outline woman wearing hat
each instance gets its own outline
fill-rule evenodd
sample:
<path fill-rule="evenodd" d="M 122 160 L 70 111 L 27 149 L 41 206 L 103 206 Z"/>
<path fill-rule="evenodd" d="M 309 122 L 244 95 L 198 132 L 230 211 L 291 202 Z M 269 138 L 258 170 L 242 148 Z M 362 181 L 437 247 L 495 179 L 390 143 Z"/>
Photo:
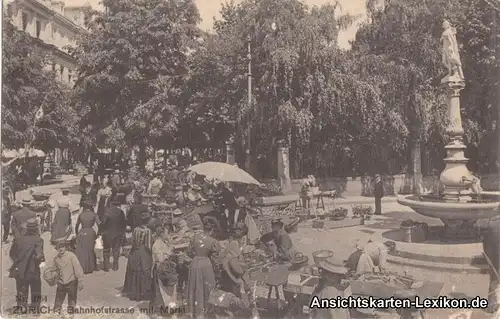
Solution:
<path fill-rule="evenodd" d="M 97 193 L 96 204 L 94 208 L 94 211 L 99 218 L 99 222 L 102 221 L 106 208 L 109 208 L 110 204 L 110 200 L 112 195 L 111 181 L 107 181 L 102 183 L 100 188 Z"/>
<path fill-rule="evenodd" d="M 248 229 L 244 223 L 240 222 L 236 224 L 231 233 L 231 240 L 228 245 L 223 254 L 223 258 L 222 262 L 223 270 L 222 276 L 220 284 L 222 290 L 234 293 L 236 296 L 243 297 L 239 295 L 241 286 L 243 286 L 248 283 L 246 276 L 244 276 L 247 272 L 247 266 L 242 257 L 242 245 L 240 241 L 247 235 Z"/>
<path fill-rule="evenodd" d="M 203 233 L 195 235 L 190 243 L 189 253 L 192 260 L 189 270 L 187 289 L 187 299 L 188 310 L 193 318 L 201 318 L 205 317 L 206 310 L 208 306 L 208 301 L 210 293 L 216 286 L 215 275 L 213 265 L 210 257 L 215 253 L 219 253 L 221 249 L 219 243 L 214 237 L 216 229 L 216 221 L 214 218 L 206 217 L 203 222 Z"/>
<path fill-rule="evenodd" d="M 82 267 L 85 274 L 88 274 L 98 270 L 96 254 L 94 249 L 97 236 L 96 232 L 94 230 L 94 226 L 97 220 L 97 217 L 94 212 L 92 203 L 88 202 L 84 202 L 82 205 L 83 210 L 79 215 L 75 226 L 76 240 L 76 246 L 75 253 Z"/>
<path fill-rule="evenodd" d="M 72 212 L 78 210 L 78 207 L 74 206 L 68 195 L 69 195 L 69 190 L 65 189 L 61 192 L 63 193 L 63 197 L 57 201 L 57 205 L 58 209 L 54 217 L 52 227 L 51 242 L 54 242 L 55 239 L 64 238 L 70 241 L 70 237 L 73 232 L 72 221 Z"/>
<path fill-rule="evenodd" d="M 132 247 L 128 258 L 125 278 L 123 292 L 130 300 L 141 301 L 151 300 L 152 291 L 151 269 L 152 271 L 152 257 L 151 253 L 152 243 L 152 234 L 147 225 L 151 218 L 148 212 L 143 212 L 141 215 L 141 225 L 134 229 L 132 237 Z"/>
<path fill-rule="evenodd" d="M 325 318 L 338 319 L 351 319 L 350 310 L 347 308 L 342 308 L 338 307 L 334 308 L 325 308 L 321 307 L 322 300 L 330 299 L 345 298 L 349 297 L 350 293 L 350 289 L 345 290 L 342 286 L 342 281 L 348 272 L 347 268 L 337 263 L 335 263 L 329 260 L 319 262 L 318 266 L 321 272 L 321 278 L 312 295 L 312 298 L 310 302 L 311 314 L 311 318 L 316 318 L 321 319 Z"/>
<path fill-rule="evenodd" d="M 177 286 L 178 278 L 176 268 L 177 261 L 175 257 L 173 248 L 167 227 L 163 226 L 156 227 L 157 238 L 154 243 L 152 248 L 153 262 L 153 297 L 151 301 L 151 308 L 155 310 L 155 312 L 159 313 L 161 308 L 166 306 L 171 307 L 175 307 L 177 296 Z"/>

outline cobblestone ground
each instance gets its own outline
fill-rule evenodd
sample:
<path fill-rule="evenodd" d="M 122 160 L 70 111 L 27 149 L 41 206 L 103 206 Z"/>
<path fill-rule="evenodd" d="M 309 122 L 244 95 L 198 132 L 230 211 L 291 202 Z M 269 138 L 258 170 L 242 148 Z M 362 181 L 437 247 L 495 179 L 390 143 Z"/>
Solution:
<path fill-rule="evenodd" d="M 297 248 L 312 260 L 313 250 L 328 249 L 334 251 L 337 257 L 344 259 L 354 250 L 356 241 L 362 238 L 367 238 L 373 233 L 398 228 L 402 220 L 411 219 L 435 223 L 435 220 L 426 219 L 395 203 L 385 203 L 384 208 L 384 216 L 376 217 L 368 225 L 330 230 L 314 230 L 308 222 L 301 224 L 297 233 L 291 234 Z M 120 257 L 120 270 L 107 272 L 100 271 L 86 276 L 84 280 L 84 289 L 78 294 L 78 304 L 82 306 L 127 308 L 146 308 L 148 303 L 139 303 L 130 301 L 120 295 L 125 274 L 126 258 Z M 487 296 L 488 277 L 484 275 L 456 274 L 444 273 L 422 269 L 397 266 L 391 266 L 391 271 L 406 272 L 419 280 L 427 280 L 440 281 L 445 283 L 442 293 L 453 296 Z M 12 264 L 7 254 L 11 244 L 2 245 L 2 266 L 3 276 L 1 301 L 3 310 L 13 307 L 15 303 L 15 281 L 7 277 L 7 269 Z M 61 187 L 71 186 L 74 190 L 71 195 L 75 201 L 79 200 L 77 189 L 78 178 L 66 176 L 62 184 L 50 185 L 37 188 L 35 190 L 53 193 L 55 198 L 59 197 Z M 47 305 L 52 305 L 55 297 L 55 288 L 49 286 L 43 281 L 42 290 Z M 428 318 L 447 318 L 459 310 L 432 310 L 427 313 Z M 43 237 L 45 241 L 45 252 L 48 266 L 55 255 L 55 249 L 48 244 L 49 233 L 45 233 Z M 493 318 L 479 310 L 474 310 L 471 319 Z M 257 293 L 261 296 L 267 295 L 267 289 L 261 288 Z M 28 196 L 28 192 L 24 191 L 17 194 L 20 199 Z M 382 313 L 382 317 L 393 318 L 396 316 Z M 123 315 L 113 315 L 112 317 L 121 318 L 127 317 Z M 7 317 L 6 311 L 1 317 Z M 141 317 L 135 312 L 134 317 Z M 95 315 L 81 317 L 96 317 Z"/>

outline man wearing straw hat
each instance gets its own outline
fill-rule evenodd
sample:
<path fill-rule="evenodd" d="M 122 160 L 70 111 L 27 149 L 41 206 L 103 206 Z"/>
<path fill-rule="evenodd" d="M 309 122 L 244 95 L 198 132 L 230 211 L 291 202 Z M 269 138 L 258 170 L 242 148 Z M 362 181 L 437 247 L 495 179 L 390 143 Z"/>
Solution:
<path fill-rule="evenodd" d="M 12 225 L 12 231 L 14 235 L 14 240 L 18 238 L 23 234 L 26 223 L 29 219 L 37 218 L 36 212 L 35 212 L 30 209 L 30 204 L 31 206 L 33 200 L 23 199 L 21 205 L 24 207 L 13 214 L 12 222 L 11 227 Z"/>
<path fill-rule="evenodd" d="M 28 303 L 28 294 L 31 289 L 31 303 L 35 307 L 41 303 L 41 274 L 40 267 L 43 267 L 45 259 L 43 251 L 43 240 L 39 235 L 39 226 L 36 218 L 30 218 L 25 225 L 25 234 L 17 238 L 12 245 L 10 252 L 10 257 L 14 261 L 9 271 L 9 277 L 16 279 L 17 298 L 16 298 L 18 306 L 26 306 Z"/>
<path fill-rule="evenodd" d="M 322 300 L 329 299 L 346 298 L 351 295 L 349 288 L 345 289 L 342 288 L 342 282 L 349 270 L 341 264 L 329 259 L 318 262 L 318 266 L 321 272 L 321 278 L 320 282 L 316 287 L 309 305 L 311 309 L 311 318 L 324 318 L 347 319 L 351 319 L 350 310 L 346 308 L 342 308 L 338 307 L 334 308 L 323 308 L 321 304 Z"/>
<path fill-rule="evenodd" d="M 487 227 L 482 240 L 484 253 L 483 254 L 489 266 L 489 271 L 490 279 L 488 299 L 488 312 L 494 313 L 499 310 L 500 294 L 500 253 L 500 215 L 496 215 L 489 220 Z"/>

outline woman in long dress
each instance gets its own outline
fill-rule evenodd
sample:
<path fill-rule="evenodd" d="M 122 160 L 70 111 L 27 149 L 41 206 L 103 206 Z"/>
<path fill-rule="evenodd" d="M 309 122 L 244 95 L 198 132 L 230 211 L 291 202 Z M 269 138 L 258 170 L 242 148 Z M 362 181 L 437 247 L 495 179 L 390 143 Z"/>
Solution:
<path fill-rule="evenodd" d="M 75 228 L 76 238 L 76 248 L 75 253 L 82 267 L 85 274 L 91 273 L 94 271 L 98 271 L 97 260 L 94 248 L 97 237 L 96 233 L 93 227 L 95 225 L 97 218 L 93 210 L 93 205 L 89 202 L 85 202 L 81 204 L 83 209 L 83 210 L 78 217 Z"/>
<path fill-rule="evenodd" d="M 135 228 L 133 232 L 132 245 L 131 251 L 128 258 L 125 278 L 123 292 L 130 300 L 141 301 L 151 300 L 151 296 L 152 282 L 151 278 L 152 262 L 151 247 L 152 249 L 152 236 L 151 231 L 147 226 L 150 219 L 149 213 L 145 212 L 141 216 L 142 225 Z"/>
<path fill-rule="evenodd" d="M 187 296 L 188 310 L 191 314 L 193 318 L 204 318 L 208 303 L 209 295 L 216 285 L 214 269 L 210 257 L 214 254 L 220 252 L 221 248 L 218 241 L 213 237 L 215 232 L 215 222 L 209 218 L 205 218 L 204 223 L 204 232 L 194 236 L 191 242 L 189 254 L 193 258 L 189 269 L 187 290 Z"/>
<path fill-rule="evenodd" d="M 51 239 L 51 243 L 54 243 L 55 240 L 62 238 L 69 240 L 70 235 L 72 234 L 72 230 L 71 223 L 72 223 L 71 216 L 71 212 L 69 206 L 70 206 L 68 201 L 58 201 L 58 209 L 54 217 L 52 226 Z"/>
<path fill-rule="evenodd" d="M 111 182 L 108 180 L 107 182 L 102 184 L 100 189 L 98 190 L 97 195 L 96 201 L 95 212 L 99 218 L 101 222 L 107 207 L 108 208 L 109 207 L 111 195 L 112 195 Z"/>
<path fill-rule="evenodd" d="M 242 242 L 248 231 L 248 227 L 242 222 L 238 222 L 232 232 L 230 241 L 223 254 L 222 265 L 223 269 L 220 284 L 222 290 L 225 291 L 230 292 L 241 298 L 240 292 L 242 286 L 249 284 L 247 273 L 247 266 L 242 257 Z"/>
<path fill-rule="evenodd" d="M 151 307 L 157 314 L 162 307 L 174 307 L 177 300 L 177 284 L 178 278 L 176 268 L 176 259 L 173 252 L 173 247 L 170 241 L 170 237 L 167 228 L 163 226 L 160 226 L 156 228 L 157 238 L 152 248 L 153 262 L 153 291 L 151 303 Z"/>

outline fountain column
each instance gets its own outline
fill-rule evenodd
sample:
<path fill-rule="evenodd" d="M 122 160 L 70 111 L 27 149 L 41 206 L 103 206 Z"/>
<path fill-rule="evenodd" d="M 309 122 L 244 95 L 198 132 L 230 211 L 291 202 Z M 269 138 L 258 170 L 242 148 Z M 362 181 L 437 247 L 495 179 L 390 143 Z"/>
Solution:
<path fill-rule="evenodd" d="M 440 176 L 440 180 L 445 188 L 443 195 L 445 200 L 461 202 L 470 200 L 470 185 L 464 182 L 463 177 L 470 179 L 471 175 L 466 166 L 468 159 L 464 155 L 464 150 L 467 148 L 463 142 L 463 135 L 464 131 L 462 125 L 460 110 L 460 91 L 465 87 L 465 83 L 463 79 L 457 76 L 447 76 L 441 82 L 446 92 L 448 108 L 448 116 L 449 122 L 446 131 L 451 140 L 445 148 L 447 156 L 444 160 L 446 166 Z"/>
<path fill-rule="evenodd" d="M 291 182 L 289 170 L 289 149 L 285 141 L 281 140 L 278 143 L 277 161 L 278 167 L 278 177 L 281 189 L 284 194 L 290 193 L 292 187 L 291 186 Z"/>
<path fill-rule="evenodd" d="M 235 163 L 235 158 L 234 141 L 232 137 L 231 136 L 227 142 L 226 140 L 226 163 L 232 165 L 236 164 Z"/>

